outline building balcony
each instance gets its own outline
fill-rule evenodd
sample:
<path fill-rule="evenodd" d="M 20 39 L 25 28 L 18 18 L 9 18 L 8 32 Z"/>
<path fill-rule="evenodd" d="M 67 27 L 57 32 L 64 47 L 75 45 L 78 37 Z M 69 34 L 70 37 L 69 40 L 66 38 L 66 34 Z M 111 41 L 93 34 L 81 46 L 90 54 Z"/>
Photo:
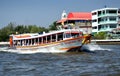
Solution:
<path fill-rule="evenodd" d="M 105 24 L 117 24 L 119 22 L 115 21 L 101 21 L 97 23 L 100 25 Z"/>
<path fill-rule="evenodd" d="M 104 31 L 104 32 L 109 31 L 113 30 L 111 29 L 113 28 L 102 28 L 98 30 L 99 32 Z"/>
<path fill-rule="evenodd" d="M 96 29 L 92 29 L 92 33 L 98 32 L 98 30 Z"/>
<path fill-rule="evenodd" d="M 92 25 L 93 26 L 97 26 L 99 24 L 97 22 L 93 22 Z"/>
<path fill-rule="evenodd" d="M 116 12 L 116 14 L 111 14 L 107 13 L 109 14 L 98 14 L 98 17 L 102 17 L 109 16 L 118 16 Z"/>

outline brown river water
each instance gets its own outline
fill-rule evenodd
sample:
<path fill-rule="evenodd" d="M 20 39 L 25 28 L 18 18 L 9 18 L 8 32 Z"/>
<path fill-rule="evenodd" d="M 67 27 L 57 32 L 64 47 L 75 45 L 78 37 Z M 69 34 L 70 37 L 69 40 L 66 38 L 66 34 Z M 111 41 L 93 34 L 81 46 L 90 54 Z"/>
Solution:
<path fill-rule="evenodd" d="M 82 52 L 76 52 L 58 53 L 27 53 L 18 53 L 17 50 L 13 50 L 7 48 L 9 47 L 0 47 L 0 76 L 120 76 L 120 46 L 118 45 L 89 45 L 82 48 Z"/>

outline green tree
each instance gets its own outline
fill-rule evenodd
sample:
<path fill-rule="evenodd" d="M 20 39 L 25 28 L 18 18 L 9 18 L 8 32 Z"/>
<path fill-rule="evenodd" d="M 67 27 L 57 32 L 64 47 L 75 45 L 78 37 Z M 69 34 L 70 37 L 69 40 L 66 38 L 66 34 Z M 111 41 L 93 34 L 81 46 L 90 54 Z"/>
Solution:
<path fill-rule="evenodd" d="M 7 35 L 14 34 L 15 32 L 15 30 L 16 24 L 11 22 L 5 27 L 4 26 L 4 30 L 6 30 Z"/>
<path fill-rule="evenodd" d="M 36 33 L 40 31 L 39 28 L 35 25 L 34 24 L 31 28 L 30 32 L 32 33 Z"/>
<path fill-rule="evenodd" d="M 107 33 L 105 32 L 98 32 L 100 33 L 95 33 L 94 36 L 95 39 L 106 39 Z"/>
<path fill-rule="evenodd" d="M 44 27 L 39 27 L 40 31 L 39 29 L 39 32 L 44 32 L 42 31 L 47 32 L 50 30 Z"/>
<path fill-rule="evenodd" d="M 1 28 L 0 35 L 0 41 L 8 41 L 9 37 L 9 32 L 7 28 L 3 28 L 2 30 Z"/>
<path fill-rule="evenodd" d="M 56 21 L 55 21 L 49 26 L 49 30 L 57 30 L 56 23 Z"/>
<path fill-rule="evenodd" d="M 8 41 L 9 39 L 9 35 L 13 34 L 17 34 L 15 33 L 18 32 L 18 34 L 27 33 L 33 33 L 44 32 L 42 31 L 47 32 L 51 30 L 56 30 L 57 29 L 56 26 L 56 21 L 54 21 L 49 27 L 49 28 L 42 27 L 35 25 L 16 25 L 16 24 L 11 22 L 6 26 L 5 27 L 0 29 L 0 41 Z"/>
<path fill-rule="evenodd" d="M 10 34 L 14 34 L 15 32 L 14 33 L 15 28 L 15 24 L 11 22 L 9 24 L 1 29 L 0 30 L 0 41 L 8 41 L 9 40 L 9 36 Z"/>

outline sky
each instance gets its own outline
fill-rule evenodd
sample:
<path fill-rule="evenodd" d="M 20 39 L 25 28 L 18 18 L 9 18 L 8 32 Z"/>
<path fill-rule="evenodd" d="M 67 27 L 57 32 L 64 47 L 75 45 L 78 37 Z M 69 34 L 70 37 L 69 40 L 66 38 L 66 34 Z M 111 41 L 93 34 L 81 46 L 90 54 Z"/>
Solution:
<path fill-rule="evenodd" d="M 35 25 L 45 27 L 47 27 L 55 21 L 60 20 L 61 16 L 61 15 L 64 9 L 67 12 L 65 13 L 74 12 L 90 12 L 97 9 L 104 8 L 105 6 L 110 7 L 116 8 L 120 8 L 120 0 L 0 0 L 0 28 L 7 26 L 10 22 L 12 22 L 18 25 Z"/>

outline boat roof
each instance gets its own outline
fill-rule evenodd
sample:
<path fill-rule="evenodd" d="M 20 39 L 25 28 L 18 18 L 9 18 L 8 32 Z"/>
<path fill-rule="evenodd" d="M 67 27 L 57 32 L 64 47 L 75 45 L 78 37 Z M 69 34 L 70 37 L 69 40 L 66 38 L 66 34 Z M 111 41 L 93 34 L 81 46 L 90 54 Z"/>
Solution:
<path fill-rule="evenodd" d="M 9 35 L 13 37 L 13 40 L 16 40 L 29 39 L 41 37 L 47 36 L 60 33 L 72 31 L 72 32 L 76 32 L 76 31 L 80 32 L 80 30 L 76 29 L 65 29 L 61 30 L 51 31 L 47 33 L 43 32 L 44 33 L 27 33 L 14 35 Z"/>

